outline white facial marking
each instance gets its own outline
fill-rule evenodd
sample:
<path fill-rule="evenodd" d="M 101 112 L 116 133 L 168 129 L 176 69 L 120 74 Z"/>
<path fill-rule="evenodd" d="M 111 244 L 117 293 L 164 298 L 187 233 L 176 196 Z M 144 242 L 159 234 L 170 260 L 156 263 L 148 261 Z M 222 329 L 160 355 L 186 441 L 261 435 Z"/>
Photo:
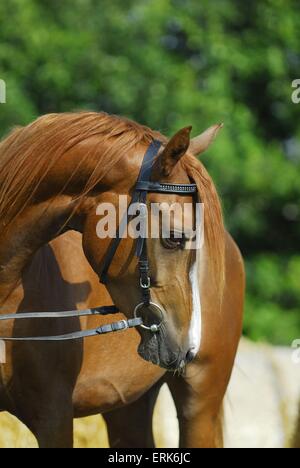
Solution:
<path fill-rule="evenodd" d="M 189 343 L 190 349 L 195 356 L 200 349 L 201 339 L 202 326 L 201 313 L 201 306 L 200 293 L 199 280 L 198 263 L 197 258 L 191 269 L 190 274 L 190 280 L 192 289 L 193 301 L 193 310 L 192 314 L 190 327 L 189 332 Z"/>

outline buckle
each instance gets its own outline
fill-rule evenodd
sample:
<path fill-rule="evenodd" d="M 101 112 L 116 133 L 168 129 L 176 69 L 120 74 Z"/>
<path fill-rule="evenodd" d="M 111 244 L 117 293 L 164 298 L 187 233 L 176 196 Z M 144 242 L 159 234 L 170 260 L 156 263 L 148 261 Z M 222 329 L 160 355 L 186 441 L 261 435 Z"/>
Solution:
<path fill-rule="evenodd" d="M 113 331 L 121 331 L 125 330 L 129 328 L 128 322 L 126 320 L 122 320 L 118 322 L 114 322 L 111 324 L 112 326 Z"/>
<path fill-rule="evenodd" d="M 121 329 L 124 330 L 125 330 L 129 328 L 129 325 L 127 320 L 121 320 L 120 323 L 121 323 L 125 326 Z"/>
<path fill-rule="evenodd" d="M 140 285 L 142 289 L 149 289 L 151 286 L 151 279 L 148 275 L 147 279 L 147 283 L 144 283 L 142 278 L 140 278 Z"/>

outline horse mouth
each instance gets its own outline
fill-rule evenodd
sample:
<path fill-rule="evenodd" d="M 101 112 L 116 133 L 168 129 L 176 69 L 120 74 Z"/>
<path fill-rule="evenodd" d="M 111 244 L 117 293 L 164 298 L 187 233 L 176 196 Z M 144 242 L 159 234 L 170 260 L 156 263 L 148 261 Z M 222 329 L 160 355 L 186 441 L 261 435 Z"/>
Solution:
<path fill-rule="evenodd" d="M 180 358 L 181 353 L 177 347 L 176 351 L 169 350 L 159 337 L 157 333 L 156 335 L 149 338 L 148 340 L 142 341 L 138 348 L 138 353 L 141 358 L 168 371 L 175 371 L 182 370 L 185 366 L 184 360 Z"/>

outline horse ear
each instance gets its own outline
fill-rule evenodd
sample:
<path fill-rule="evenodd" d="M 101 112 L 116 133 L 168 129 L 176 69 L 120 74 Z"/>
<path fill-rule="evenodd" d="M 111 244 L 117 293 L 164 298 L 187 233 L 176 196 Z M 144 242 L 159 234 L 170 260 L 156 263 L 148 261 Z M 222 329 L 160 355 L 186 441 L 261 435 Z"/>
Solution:
<path fill-rule="evenodd" d="M 220 130 L 223 126 L 222 122 L 221 124 L 217 124 L 212 126 L 196 137 L 192 139 L 190 143 L 189 150 L 191 152 L 195 155 L 198 155 L 203 152 L 208 148 L 215 138 Z"/>
<path fill-rule="evenodd" d="M 189 147 L 190 143 L 190 134 L 193 126 L 189 126 L 184 128 L 179 131 L 171 138 L 162 152 L 159 157 L 160 165 L 160 169 L 163 176 L 169 176 L 176 165 L 181 158 L 187 151 Z"/>

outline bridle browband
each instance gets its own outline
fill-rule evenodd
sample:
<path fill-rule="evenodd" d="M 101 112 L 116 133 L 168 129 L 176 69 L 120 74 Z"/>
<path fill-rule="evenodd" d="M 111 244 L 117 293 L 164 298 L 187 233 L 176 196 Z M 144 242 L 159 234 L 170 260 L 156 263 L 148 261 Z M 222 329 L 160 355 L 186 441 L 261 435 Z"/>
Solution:
<path fill-rule="evenodd" d="M 123 330 L 140 326 L 154 333 L 157 333 L 163 322 L 163 312 L 160 306 L 151 301 L 151 296 L 150 292 L 151 284 L 150 269 L 146 241 L 147 232 L 142 232 L 136 243 L 136 249 L 135 254 L 138 259 L 139 279 L 139 283 L 142 300 L 135 308 L 134 313 L 134 318 L 111 323 L 94 329 L 79 331 L 62 335 L 52 336 L 28 337 L 0 337 L 0 340 L 7 341 L 63 341 L 81 339 L 86 337 L 95 336 L 112 332 Z M 143 160 L 138 179 L 133 192 L 132 198 L 126 213 L 118 228 L 116 235 L 109 247 L 104 259 L 100 282 L 104 284 L 108 283 L 108 274 L 110 267 L 121 241 L 125 229 L 134 216 L 129 214 L 130 209 L 134 204 L 138 204 L 139 216 L 147 216 L 147 210 L 146 201 L 148 193 L 157 193 L 187 195 L 195 195 L 197 192 L 197 184 L 173 184 L 154 182 L 150 180 L 155 159 L 162 145 L 161 141 L 153 140 L 146 152 Z M 37 312 L 0 315 L 0 321 L 19 319 L 64 318 L 114 314 L 120 312 L 116 306 L 105 306 L 92 309 L 62 312 Z M 143 319 L 137 315 L 143 307 L 151 307 L 159 312 L 161 319 L 160 323 L 147 326 L 143 323 Z"/>

